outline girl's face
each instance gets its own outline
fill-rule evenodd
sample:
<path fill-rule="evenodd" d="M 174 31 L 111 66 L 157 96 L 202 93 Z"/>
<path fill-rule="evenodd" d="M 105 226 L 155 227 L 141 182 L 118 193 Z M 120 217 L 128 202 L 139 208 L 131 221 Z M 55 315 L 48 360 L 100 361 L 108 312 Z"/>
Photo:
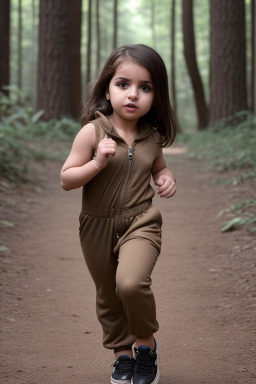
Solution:
<path fill-rule="evenodd" d="M 117 117 L 117 116 L 123 120 L 136 121 L 136 122 L 150 110 L 154 100 L 154 91 L 150 73 L 143 67 L 131 59 L 127 59 L 118 66 L 116 71 L 110 82 L 109 87 L 106 92 L 106 96 L 107 100 L 110 100 L 113 110 L 113 117 Z"/>

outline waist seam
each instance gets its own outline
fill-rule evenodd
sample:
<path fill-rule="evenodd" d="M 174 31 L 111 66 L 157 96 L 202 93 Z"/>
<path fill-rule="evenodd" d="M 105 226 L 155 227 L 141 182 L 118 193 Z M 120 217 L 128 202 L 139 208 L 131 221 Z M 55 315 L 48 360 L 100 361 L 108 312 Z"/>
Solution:
<path fill-rule="evenodd" d="M 136 216 L 141 213 L 148 209 L 148 207 L 152 204 L 152 200 L 149 200 L 145 202 L 133 207 L 129 208 L 111 208 L 109 209 L 93 207 L 82 207 L 82 209 L 81 213 L 86 215 L 89 216 L 100 218 L 113 218 L 118 216 L 122 218 L 129 218 L 133 216 Z"/>

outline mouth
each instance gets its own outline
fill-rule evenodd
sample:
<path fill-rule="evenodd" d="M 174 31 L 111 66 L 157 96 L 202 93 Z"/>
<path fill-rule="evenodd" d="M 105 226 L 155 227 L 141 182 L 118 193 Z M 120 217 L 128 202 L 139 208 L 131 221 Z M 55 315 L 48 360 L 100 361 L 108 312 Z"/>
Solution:
<path fill-rule="evenodd" d="M 137 106 L 136 105 L 132 103 L 129 103 L 125 105 L 125 108 L 129 111 L 133 111 L 137 109 Z"/>

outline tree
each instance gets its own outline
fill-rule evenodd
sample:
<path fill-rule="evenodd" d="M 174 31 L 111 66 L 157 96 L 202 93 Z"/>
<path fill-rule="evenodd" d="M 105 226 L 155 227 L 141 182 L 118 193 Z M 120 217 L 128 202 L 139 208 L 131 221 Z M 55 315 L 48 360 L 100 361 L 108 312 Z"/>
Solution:
<path fill-rule="evenodd" d="M 193 89 L 194 93 L 199 129 L 204 129 L 208 126 L 209 116 L 208 107 L 206 102 L 204 90 L 203 85 L 199 71 L 197 63 L 195 41 L 194 27 L 193 14 L 193 0 L 183 0 L 182 5 L 182 17 L 184 49 L 184 53 L 187 66 Z"/>
<path fill-rule="evenodd" d="M 152 35 L 153 47 L 157 48 L 157 42 L 156 25 L 155 21 L 156 7 L 155 0 L 151 0 L 151 21 Z"/>
<path fill-rule="evenodd" d="M 0 92 L 3 86 L 9 85 L 10 81 L 10 69 L 9 65 L 10 59 L 10 0 L 2 0 L 0 4 L 0 53 L 1 51 L 0 58 Z M 3 92 L 7 95 L 9 94 L 8 90 L 3 90 Z"/>
<path fill-rule="evenodd" d="M 37 38 L 34 37 L 38 35 L 37 34 L 36 19 L 38 10 L 36 4 L 35 0 L 32 0 L 31 5 L 31 13 L 32 17 L 31 26 L 31 34 L 33 37 L 31 44 L 30 59 L 30 92 L 32 96 L 32 99 L 33 107 L 36 108 L 36 97 L 37 99 L 36 90 L 36 80 L 37 74 L 36 67 L 37 67 L 35 63 L 37 63 Z"/>
<path fill-rule="evenodd" d="M 77 118 L 79 110 L 81 99 L 81 52 L 80 54 L 81 39 L 82 0 L 69 0 L 69 40 L 68 38 L 69 45 L 69 83 L 70 105 L 70 112 L 73 117 Z"/>
<path fill-rule="evenodd" d="M 176 117 L 178 129 L 179 133 L 180 131 L 180 127 L 178 123 L 178 117 L 177 119 L 178 114 L 177 107 L 176 86 L 175 56 L 175 9 L 176 1 L 172 0 L 171 9 L 171 60 L 171 97 L 173 110 Z"/>
<path fill-rule="evenodd" d="M 68 2 L 61 0 L 45 0 L 40 2 L 39 46 L 39 59 L 38 82 L 38 109 L 44 110 L 43 118 L 46 120 L 58 118 L 64 115 L 68 115 L 70 111 L 69 84 L 69 67 L 68 42 Z"/>
<path fill-rule="evenodd" d="M 23 64 L 22 57 L 22 2 L 23 1 L 19 0 L 18 5 L 18 88 L 21 89 L 22 89 L 22 62 Z"/>
<path fill-rule="evenodd" d="M 114 0 L 114 25 L 113 42 L 113 48 L 114 50 L 117 46 L 118 36 L 117 37 L 118 29 L 118 0 Z"/>
<path fill-rule="evenodd" d="M 246 84 L 246 61 L 245 38 L 245 7 L 244 0 L 212 0 L 210 8 L 211 17 L 210 26 L 210 53 L 211 57 L 210 62 L 210 122 L 213 123 L 220 119 L 234 114 L 239 111 L 247 109 Z"/>
<path fill-rule="evenodd" d="M 255 0 L 251 0 L 251 15 L 252 19 L 251 24 L 251 110 L 252 112 L 256 112 L 255 98 L 255 94 L 256 90 L 255 89 L 256 85 L 255 80 L 255 71 L 256 73 L 255 66 L 255 36 L 256 32 L 255 23 L 255 15 L 256 9 L 255 4 Z"/>
<path fill-rule="evenodd" d="M 100 68 L 101 58 L 100 54 L 101 48 L 101 42 L 100 25 L 100 1 L 98 0 L 96 0 L 96 23 L 97 41 L 97 58 L 96 62 L 97 72 Z"/>
<path fill-rule="evenodd" d="M 87 62 L 86 79 L 86 83 L 89 84 L 91 80 L 91 52 L 92 34 L 92 0 L 88 0 L 88 7 L 87 26 Z"/>

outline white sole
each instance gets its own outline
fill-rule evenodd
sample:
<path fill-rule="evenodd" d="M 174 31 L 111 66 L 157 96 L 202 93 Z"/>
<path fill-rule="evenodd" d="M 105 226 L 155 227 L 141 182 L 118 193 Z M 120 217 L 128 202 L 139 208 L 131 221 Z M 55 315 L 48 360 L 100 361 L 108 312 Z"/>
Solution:
<path fill-rule="evenodd" d="M 117 380 L 111 378 L 111 384 L 131 384 L 131 381 Z"/>

